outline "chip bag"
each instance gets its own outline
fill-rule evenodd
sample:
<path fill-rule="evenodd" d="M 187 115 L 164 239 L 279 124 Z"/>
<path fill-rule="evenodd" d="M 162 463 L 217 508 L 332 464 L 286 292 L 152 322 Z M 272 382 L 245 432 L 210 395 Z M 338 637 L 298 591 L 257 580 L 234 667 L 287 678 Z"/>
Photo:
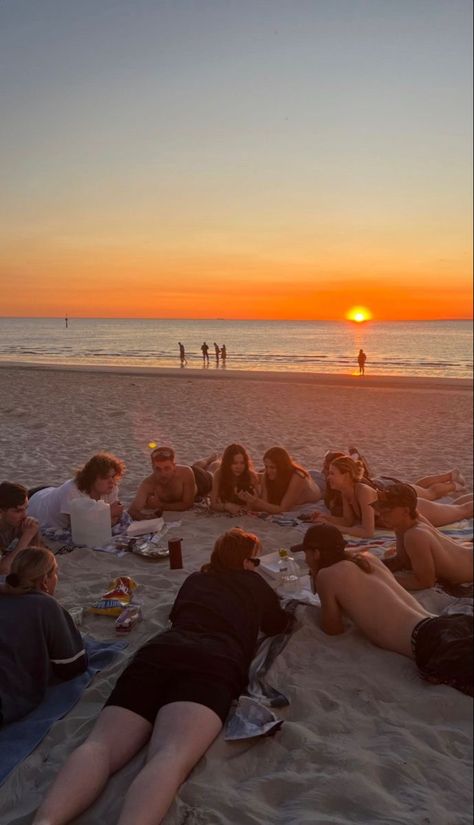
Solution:
<path fill-rule="evenodd" d="M 120 576 L 111 582 L 110 590 L 105 593 L 90 609 L 90 612 L 98 615 L 119 616 L 124 609 L 128 606 L 131 600 L 133 592 L 136 588 L 137 584 L 131 577 L 125 576 Z"/>

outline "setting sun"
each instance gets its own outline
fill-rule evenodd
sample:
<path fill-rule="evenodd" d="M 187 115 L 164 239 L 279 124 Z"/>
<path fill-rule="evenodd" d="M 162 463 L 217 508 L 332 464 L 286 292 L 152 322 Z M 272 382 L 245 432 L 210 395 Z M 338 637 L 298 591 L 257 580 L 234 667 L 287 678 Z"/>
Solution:
<path fill-rule="evenodd" d="M 360 306 L 356 306 L 348 310 L 346 314 L 346 319 L 357 323 L 362 323 L 372 319 L 372 314 L 370 310 L 365 307 Z"/>

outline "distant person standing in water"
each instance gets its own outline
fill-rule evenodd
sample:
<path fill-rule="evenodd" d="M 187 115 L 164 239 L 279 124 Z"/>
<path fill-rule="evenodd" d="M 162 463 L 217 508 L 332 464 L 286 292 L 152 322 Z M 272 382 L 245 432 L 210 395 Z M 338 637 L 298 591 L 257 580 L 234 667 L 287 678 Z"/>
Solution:
<path fill-rule="evenodd" d="M 359 374 L 361 375 L 365 375 L 365 365 L 367 358 L 367 357 L 363 349 L 360 349 L 358 355 Z"/>
<path fill-rule="evenodd" d="M 222 361 L 225 366 L 227 354 L 226 346 L 224 343 L 220 351 Z"/>
<path fill-rule="evenodd" d="M 65 319 L 65 327 L 68 328 L 68 317 L 66 314 Z"/>
<path fill-rule="evenodd" d="M 206 342 L 203 342 L 201 349 L 203 361 L 203 364 L 209 364 L 209 353 L 208 355 L 209 348 Z"/>
<path fill-rule="evenodd" d="M 178 341 L 181 366 L 183 367 L 187 364 L 187 360 L 185 354 L 185 349 L 184 345 L 180 342 L 179 343 Z"/>
<path fill-rule="evenodd" d="M 214 341 L 213 346 L 214 346 L 216 363 L 219 363 L 220 351 L 218 344 L 215 342 Z"/>

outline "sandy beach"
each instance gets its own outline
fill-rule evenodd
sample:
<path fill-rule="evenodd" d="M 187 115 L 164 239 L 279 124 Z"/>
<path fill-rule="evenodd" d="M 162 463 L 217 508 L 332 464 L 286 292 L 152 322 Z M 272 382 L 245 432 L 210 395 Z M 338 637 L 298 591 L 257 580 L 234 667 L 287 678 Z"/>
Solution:
<path fill-rule="evenodd" d="M 33 368 L 3 364 L 1 370 L 0 431 L 3 479 L 32 485 L 63 482 L 93 453 L 106 448 L 125 460 L 128 470 L 121 486 L 121 499 L 126 505 L 149 468 L 149 441 L 173 445 L 179 462 L 190 463 L 235 441 L 245 444 L 258 468 L 266 448 L 281 443 L 303 466 L 320 468 L 325 450 L 356 444 L 368 459 L 373 474 L 382 473 L 413 481 L 420 476 L 459 467 L 472 490 L 472 381 L 236 373 L 213 373 L 196 370 L 165 370 Z M 401 656 L 374 648 L 354 627 L 338 638 L 325 636 L 318 627 L 317 607 L 298 607 L 299 626 L 269 673 L 269 682 L 289 696 L 290 706 L 277 714 L 286 721 L 275 737 L 229 744 L 220 736 L 183 786 L 167 817 L 165 825 L 340 825 L 378 823 L 406 825 L 467 825 L 472 822 L 472 700 L 449 687 L 427 685 L 418 678 L 414 664 Z M 152 562 L 128 554 L 121 558 L 83 549 L 58 557 L 61 577 L 57 597 L 66 606 L 89 605 L 105 591 L 114 575 L 129 574 L 137 580 L 146 618 L 130 636 L 128 649 L 118 663 L 97 676 L 69 716 L 57 723 L 34 753 L 11 775 L 1 789 L 0 824 L 26 825 L 65 756 L 84 738 L 125 661 L 146 640 L 165 627 L 170 606 L 183 579 L 207 560 L 215 537 L 236 523 L 259 534 L 267 553 L 299 540 L 297 530 L 247 516 L 238 520 L 194 510 L 183 514 L 165 513 L 166 521 L 180 521 L 185 570 L 170 571 L 166 561 Z M 76 821 L 82 825 L 114 825 L 125 791 L 145 758 L 142 753 L 114 778 L 93 808 Z M 87 616 L 82 629 L 99 639 L 114 639 L 113 622 L 105 617 Z M 452 601 L 448 595 L 432 590 L 416 594 L 424 606 L 436 613 Z"/>

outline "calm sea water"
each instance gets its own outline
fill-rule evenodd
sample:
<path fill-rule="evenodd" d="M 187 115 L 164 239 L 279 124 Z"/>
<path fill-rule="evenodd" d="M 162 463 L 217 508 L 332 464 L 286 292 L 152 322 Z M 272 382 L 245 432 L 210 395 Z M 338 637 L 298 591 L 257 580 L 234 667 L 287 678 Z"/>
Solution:
<path fill-rule="evenodd" d="M 470 321 L 374 322 L 358 325 L 348 322 L 187 320 L 113 319 L 93 319 L 71 318 L 67 329 L 63 318 L 0 318 L 0 361 L 12 360 L 33 363 L 124 365 L 167 367 L 179 367 L 178 340 L 185 345 L 189 367 L 202 367 L 200 347 L 205 339 L 210 347 L 211 369 L 216 369 L 212 343 L 226 344 L 228 355 L 226 369 L 347 373 L 356 371 L 356 357 L 360 347 L 367 353 L 366 373 L 440 377 L 472 377 L 472 354 L 473 336 L 472 325 Z"/>

